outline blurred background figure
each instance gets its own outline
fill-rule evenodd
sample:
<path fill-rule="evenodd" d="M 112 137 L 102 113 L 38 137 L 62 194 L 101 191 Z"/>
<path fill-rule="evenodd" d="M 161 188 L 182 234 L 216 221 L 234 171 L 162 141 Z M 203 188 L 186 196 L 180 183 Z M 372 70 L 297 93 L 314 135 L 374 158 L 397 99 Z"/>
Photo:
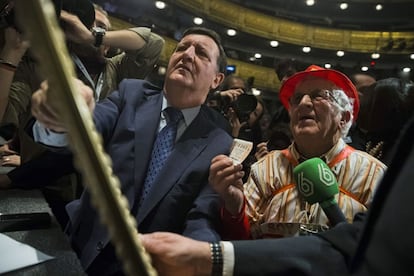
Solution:
<path fill-rule="evenodd" d="M 352 132 L 352 145 L 365 151 L 387 164 L 389 163 L 389 159 L 390 151 L 397 139 L 403 126 L 413 113 L 414 107 L 412 101 L 414 88 L 412 83 L 404 81 L 398 78 L 385 78 L 377 81 L 368 86 L 360 88 L 362 93 L 360 114 L 355 127 Z"/>
<path fill-rule="evenodd" d="M 362 95 L 361 90 L 361 89 L 365 89 L 365 88 L 370 86 L 376 82 L 376 78 L 375 77 L 365 73 L 355 73 L 350 75 L 350 79 L 354 84 L 356 88 L 359 93 L 360 99 Z"/>

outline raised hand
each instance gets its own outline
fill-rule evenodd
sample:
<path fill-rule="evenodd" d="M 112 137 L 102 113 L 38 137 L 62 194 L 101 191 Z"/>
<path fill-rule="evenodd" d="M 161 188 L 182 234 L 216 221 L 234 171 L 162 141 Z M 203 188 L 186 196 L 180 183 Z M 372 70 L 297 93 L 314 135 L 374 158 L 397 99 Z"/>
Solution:
<path fill-rule="evenodd" d="M 42 82 L 40 87 L 32 96 L 32 104 L 31 108 L 33 116 L 42 124 L 47 128 L 52 130 L 56 132 L 66 132 L 66 128 L 61 122 L 59 115 L 58 108 L 48 101 L 47 94 L 49 89 L 47 81 Z M 75 85 L 77 85 L 79 89 L 78 90 L 81 94 L 85 101 L 90 111 L 92 112 L 95 106 L 95 102 L 93 96 L 93 92 L 91 88 L 78 79 L 74 79 Z"/>
<path fill-rule="evenodd" d="M 235 215 L 239 214 L 243 206 L 244 201 L 243 186 L 243 181 L 244 171 L 242 171 L 242 165 L 240 164 L 235 165 L 232 159 L 225 155 L 218 155 L 212 159 L 210 169 L 209 182 L 213 189 L 218 193 L 225 204 L 225 208 L 232 214 Z"/>

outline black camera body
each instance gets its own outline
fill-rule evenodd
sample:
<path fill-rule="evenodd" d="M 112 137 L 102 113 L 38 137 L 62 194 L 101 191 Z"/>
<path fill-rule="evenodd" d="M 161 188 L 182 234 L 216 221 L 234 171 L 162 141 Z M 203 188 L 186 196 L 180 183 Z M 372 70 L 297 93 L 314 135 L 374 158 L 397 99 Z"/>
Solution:
<path fill-rule="evenodd" d="M 230 107 L 234 110 L 236 114 L 239 119 L 240 123 L 246 122 L 250 119 L 250 114 L 256 109 L 257 105 L 257 100 L 255 96 L 247 94 L 240 94 L 242 95 L 238 96 L 237 100 L 231 102 L 229 98 L 225 97 L 222 99 L 222 103 L 221 108 L 225 115 Z"/>
<path fill-rule="evenodd" d="M 59 19 L 61 10 L 64 10 L 75 15 L 77 15 L 82 22 L 86 27 L 91 28 L 94 22 L 95 18 L 95 12 L 93 4 L 90 0 L 52 0 L 55 9 L 56 15 Z M 0 29 L 8 27 L 13 27 L 17 30 L 20 31 L 16 22 L 14 11 L 14 0 L 0 0 Z"/>

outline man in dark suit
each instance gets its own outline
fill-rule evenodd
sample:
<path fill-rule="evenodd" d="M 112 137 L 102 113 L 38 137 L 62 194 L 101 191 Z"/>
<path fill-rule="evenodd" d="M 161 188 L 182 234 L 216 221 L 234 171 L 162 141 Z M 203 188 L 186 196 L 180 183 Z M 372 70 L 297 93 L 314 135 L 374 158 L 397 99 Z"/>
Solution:
<path fill-rule="evenodd" d="M 205 28 L 191 28 L 185 32 L 169 61 L 163 91 L 143 80 L 124 80 L 120 85 L 118 91 L 114 92 L 106 99 L 96 104 L 94 111 L 94 118 L 97 129 L 102 135 L 105 147 L 112 159 L 113 170 L 120 180 L 122 192 L 128 199 L 132 214 L 136 217 L 139 231 L 145 233 L 156 231 L 170 231 L 200 240 L 210 241 L 219 240 L 219 236 L 216 231 L 219 223 L 219 198 L 208 185 L 208 175 L 211 158 L 220 153 L 229 153 L 232 140 L 230 136 L 212 122 L 203 104 L 210 89 L 215 89 L 223 80 L 226 63 L 226 57 L 217 34 Z M 87 273 L 91 275 L 112 275 L 121 273 L 120 265 L 117 261 L 107 231 L 101 224 L 97 214 L 91 206 L 89 193 L 85 192 L 80 200 L 70 203 L 67 208 L 70 218 L 68 230 L 71 242 Z M 169 107 L 181 111 L 183 117 L 178 123 L 174 148 L 155 178 L 145 200 L 141 201 L 147 172 L 152 155 L 152 149 L 158 133 L 171 118 L 165 111 Z M 54 140 L 50 135 L 55 133 L 47 132 L 44 127 L 60 132 L 66 130 L 52 114 L 56 114 L 46 100 L 47 86 L 44 82 L 42 88 L 33 95 L 33 113 L 39 121 L 35 124 L 34 135 L 39 141 Z M 88 104 L 92 110 L 94 105 L 89 89 L 79 82 Z"/>
<path fill-rule="evenodd" d="M 414 237 L 411 232 L 414 225 L 414 214 L 412 210 L 412 203 L 414 196 L 414 172 L 413 168 L 414 160 L 414 118 L 412 118 L 401 137 L 398 145 L 395 149 L 394 157 L 377 191 L 372 205 L 369 212 L 357 214 L 352 224 L 344 223 L 339 224 L 331 230 L 317 235 L 289 238 L 226 242 L 220 242 L 224 257 L 224 269 L 218 274 L 231 275 L 367 275 L 412 275 L 414 259 Z M 145 247 L 156 259 L 157 268 L 160 272 L 168 271 L 170 275 L 208 275 L 213 271 L 217 271 L 216 266 L 221 264 L 219 254 L 211 255 L 209 243 L 196 241 L 172 233 L 153 233 L 143 235 L 142 240 Z M 212 257 L 216 264 L 212 266 Z"/>

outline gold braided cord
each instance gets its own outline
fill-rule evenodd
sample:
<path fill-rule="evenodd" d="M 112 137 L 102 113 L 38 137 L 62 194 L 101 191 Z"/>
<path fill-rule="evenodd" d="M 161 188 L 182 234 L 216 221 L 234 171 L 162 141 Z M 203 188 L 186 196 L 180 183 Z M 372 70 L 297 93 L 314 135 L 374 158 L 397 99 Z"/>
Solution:
<path fill-rule="evenodd" d="M 50 0 L 17 0 L 15 8 L 20 25 L 28 36 L 31 43 L 31 50 L 39 62 L 43 76 L 48 80 L 49 86 L 48 98 L 58 109 L 62 120 L 67 127 L 70 146 L 74 154 L 75 164 L 85 179 L 84 183 L 91 194 L 92 203 L 97 210 L 103 223 L 108 227 L 109 233 L 119 258 L 123 262 L 124 270 L 128 275 L 157 275 L 151 264 L 150 257 L 142 246 L 138 236 L 135 219 L 130 214 L 127 201 L 120 191 L 119 180 L 113 175 L 110 158 L 104 151 L 100 137 L 95 128 L 90 111 L 74 83 L 75 73 L 74 66 L 69 56 L 62 31 L 60 30 L 53 5 Z"/>

